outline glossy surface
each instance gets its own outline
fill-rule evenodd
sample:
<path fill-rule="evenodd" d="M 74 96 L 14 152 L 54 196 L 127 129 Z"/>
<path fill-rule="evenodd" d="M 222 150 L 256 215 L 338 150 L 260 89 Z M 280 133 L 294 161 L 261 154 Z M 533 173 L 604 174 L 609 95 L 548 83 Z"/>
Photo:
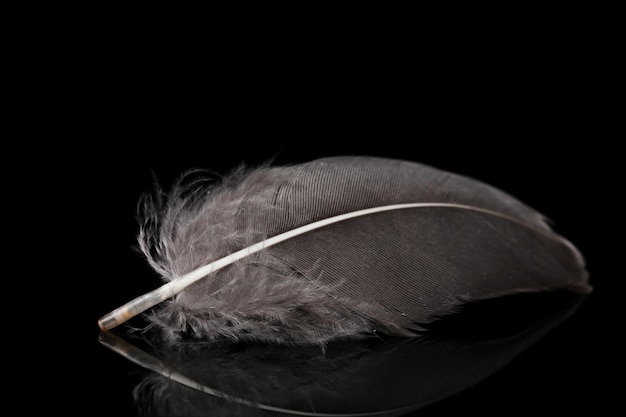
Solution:
<path fill-rule="evenodd" d="M 337 416 L 401 416 L 446 399 L 473 386 L 501 369 L 576 311 L 584 299 L 566 294 L 513 297 L 472 306 L 460 314 L 430 329 L 429 334 L 419 339 L 380 339 L 330 344 L 323 350 L 318 347 L 251 345 L 172 346 L 161 341 L 157 335 L 146 337 L 133 334 L 101 333 L 99 340 L 102 345 L 146 370 L 134 390 L 135 402 L 139 415 L 201 416 L 225 415 L 264 416 L 282 415 Z M 470 333 L 466 329 L 480 325 L 481 329 Z M 517 312 L 534 307 L 522 317 Z"/>

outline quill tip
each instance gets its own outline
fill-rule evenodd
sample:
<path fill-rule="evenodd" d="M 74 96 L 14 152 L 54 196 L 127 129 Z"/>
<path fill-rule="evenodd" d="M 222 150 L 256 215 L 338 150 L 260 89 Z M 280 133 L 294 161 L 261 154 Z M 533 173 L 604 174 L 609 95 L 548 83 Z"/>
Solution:
<path fill-rule="evenodd" d="M 98 325 L 101 331 L 105 332 L 113 328 L 118 324 L 116 324 L 114 319 L 110 319 L 109 316 L 104 316 L 104 317 L 98 320 Z"/>
<path fill-rule="evenodd" d="M 98 325 L 100 329 L 104 332 L 108 331 L 116 327 L 125 322 L 134 316 L 133 313 L 124 308 L 120 308 L 102 317 L 98 321 Z"/>

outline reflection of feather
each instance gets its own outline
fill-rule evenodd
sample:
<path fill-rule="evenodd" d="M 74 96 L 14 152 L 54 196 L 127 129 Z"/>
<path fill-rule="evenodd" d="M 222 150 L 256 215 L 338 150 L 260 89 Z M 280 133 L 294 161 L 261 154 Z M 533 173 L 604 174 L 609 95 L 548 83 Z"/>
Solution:
<path fill-rule="evenodd" d="M 140 416 L 200 416 L 368 416 L 386 417 L 399 416 L 449 398 L 488 377 L 504 367 L 572 314 L 584 301 L 585 297 L 565 292 L 554 292 L 550 294 L 531 294 L 508 296 L 473 304 L 452 320 L 442 321 L 421 338 L 391 338 L 329 344 L 323 353 L 317 346 L 261 345 L 224 344 L 207 349 L 199 349 L 189 346 L 182 355 L 177 344 L 159 343 L 158 338 L 134 337 L 135 346 L 109 332 L 101 332 L 101 343 L 130 360 L 150 370 L 133 391 Z M 533 304 L 531 314 L 519 314 L 519 307 Z M 507 317 L 506 326 L 493 322 L 495 317 Z M 481 328 L 466 336 L 462 334 L 466 328 L 476 329 L 478 322 Z M 498 400 L 492 400 L 489 406 L 497 408 Z M 452 326 L 446 326 L 456 320 L 461 321 Z"/>
<path fill-rule="evenodd" d="M 265 166 L 240 169 L 218 184 L 207 181 L 199 171 L 184 175 L 169 194 L 160 192 L 142 201 L 140 245 L 151 265 L 168 281 L 174 281 L 185 274 L 270 237 L 327 218 L 364 209 L 394 205 L 411 204 L 342 220 L 293 237 L 244 257 L 198 281 L 164 303 L 149 316 L 153 324 L 162 328 L 171 339 L 215 340 L 220 338 L 321 343 L 334 338 L 363 336 L 377 332 L 408 336 L 418 334 L 424 325 L 458 310 L 464 303 L 516 293 L 566 289 L 584 293 L 590 290 L 582 256 L 573 245 L 551 230 L 541 214 L 502 191 L 472 179 L 412 162 L 368 157 L 334 157 L 286 167 Z"/>

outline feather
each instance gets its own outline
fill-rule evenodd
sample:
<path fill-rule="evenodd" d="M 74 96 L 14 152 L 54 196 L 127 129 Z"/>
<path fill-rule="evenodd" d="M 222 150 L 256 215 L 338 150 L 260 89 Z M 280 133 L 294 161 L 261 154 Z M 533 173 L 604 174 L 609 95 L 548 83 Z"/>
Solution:
<path fill-rule="evenodd" d="M 552 230 L 542 214 L 505 192 L 475 179 L 414 162 L 373 157 L 327 157 L 291 166 L 240 167 L 221 181 L 213 181 L 201 170 L 186 172 L 167 194 L 161 188 L 141 199 L 139 245 L 149 263 L 167 284 L 104 316 L 98 323 L 106 331 L 161 302 L 148 316 L 150 326 L 160 328 L 168 340 L 216 341 L 220 339 L 322 344 L 332 339 L 362 337 L 375 334 L 412 337 L 421 334 L 428 324 L 459 311 L 467 303 L 519 293 L 564 289 L 581 293 L 591 292 L 583 256 L 572 243 Z"/>

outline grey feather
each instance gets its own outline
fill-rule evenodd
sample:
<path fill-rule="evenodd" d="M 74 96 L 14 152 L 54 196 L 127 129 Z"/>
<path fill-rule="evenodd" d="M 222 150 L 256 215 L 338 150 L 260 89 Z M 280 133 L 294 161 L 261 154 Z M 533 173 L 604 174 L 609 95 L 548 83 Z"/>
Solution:
<path fill-rule="evenodd" d="M 449 203 L 454 205 L 420 207 L 376 213 L 338 222 L 287 240 L 256 253 L 198 281 L 150 313 L 149 320 L 173 341 L 258 340 L 271 342 L 324 343 L 332 339 L 365 337 L 376 333 L 410 337 L 419 335 L 427 324 L 458 311 L 466 303 L 517 293 L 563 289 L 584 293 L 591 291 L 582 254 L 567 240 L 551 230 L 543 215 L 505 192 L 477 180 L 413 162 L 371 157 L 331 157 L 291 166 L 240 167 L 221 181 L 210 181 L 201 170 L 184 174 L 168 193 L 159 190 L 141 201 L 139 245 L 152 266 L 168 282 L 204 265 L 280 233 L 332 216 L 367 208 L 404 203 Z"/>

